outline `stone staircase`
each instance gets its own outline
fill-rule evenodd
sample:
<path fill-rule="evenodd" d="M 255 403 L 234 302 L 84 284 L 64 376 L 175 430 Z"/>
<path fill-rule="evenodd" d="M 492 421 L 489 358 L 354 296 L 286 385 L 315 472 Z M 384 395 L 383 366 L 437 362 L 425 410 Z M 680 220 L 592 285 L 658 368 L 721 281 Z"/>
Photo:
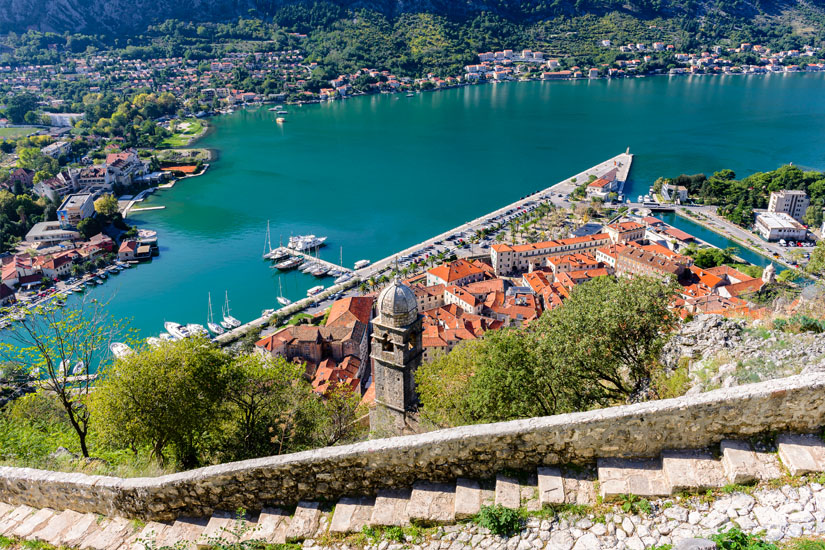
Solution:
<path fill-rule="evenodd" d="M 665 497 L 687 491 L 694 492 L 720 488 L 730 484 L 742 484 L 781 478 L 786 472 L 793 476 L 825 471 L 825 443 L 815 435 L 781 434 L 777 439 L 777 453 L 756 452 L 747 441 L 727 440 L 720 443 L 717 454 L 710 451 L 666 451 L 658 459 L 644 460 L 606 458 L 597 460 L 595 475 L 575 468 L 541 467 L 533 474 L 520 479 L 502 474 L 487 482 L 459 478 L 455 483 L 416 482 L 410 489 L 382 489 L 373 497 L 342 497 L 332 509 L 317 502 L 301 501 L 291 515 L 280 509 L 264 508 L 259 514 L 239 519 L 229 511 L 218 511 L 208 518 L 180 518 L 173 522 L 138 522 L 123 518 L 109 518 L 95 514 L 17 506 L 0 503 L 0 535 L 85 550 L 144 550 L 147 546 L 157 548 L 183 542 L 188 548 L 206 547 L 218 537 L 230 541 L 256 539 L 273 544 L 315 539 L 330 534 L 357 533 L 367 526 L 443 525 L 473 517 L 485 505 L 497 504 L 510 508 L 537 510 L 547 505 L 594 504 L 597 493 L 607 501 L 628 494 L 649 498 Z"/>

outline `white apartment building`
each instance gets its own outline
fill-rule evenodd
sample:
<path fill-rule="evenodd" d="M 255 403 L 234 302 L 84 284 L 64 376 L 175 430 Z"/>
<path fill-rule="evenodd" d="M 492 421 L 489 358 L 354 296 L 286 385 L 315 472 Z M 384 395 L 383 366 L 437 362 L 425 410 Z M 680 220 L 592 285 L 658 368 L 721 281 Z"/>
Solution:
<path fill-rule="evenodd" d="M 805 191 L 799 190 L 781 190 L 771 193 L 768 209 L 769 213 L 784 213 L 789 215 L 796 220 L 801 222 L 810 203 L 810 201 Z"/>

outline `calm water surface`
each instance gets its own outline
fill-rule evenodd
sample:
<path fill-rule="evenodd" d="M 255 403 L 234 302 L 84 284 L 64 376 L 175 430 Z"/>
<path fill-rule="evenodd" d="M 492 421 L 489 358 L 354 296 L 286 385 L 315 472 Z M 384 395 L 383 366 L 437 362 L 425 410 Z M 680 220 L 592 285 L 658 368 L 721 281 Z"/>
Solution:
<path fill-rule="evenodd" d="M 629 195 L 641 193 L 658 177 L 731 168 L 740 175 L 771 170 L 786 162 L 825 170 L 825 73 L 744 77 L 645 78 L 620 81 L 540 82 L 481 86 L 407 96 L 373 96 L 320 105 L 288 107 L 287 123 L 280 127 L 266 108 L 242 111 L 213 120 L 214 131 L 197 145 L 217 149 L 221 157 L 205 175 L 178 183 L 173 190 L 160 191 L 143 206 L 166 206 L 164 210 L 133 214 L 129 221 L 158 231 L 162 254 L 151 263 L 127 271 L 89 292 L 98 298 L 112 298 L 110 310 L 114 316 L 129 318 L 144 337 L 161 332 L 164 320 L 205 323 L 209 291 L 217 314 L 228 290 L 233 315 L 244 321 L 258 316 L 263 308 L 275 307 L 279 274 L 261 259 L 267 220 L 271 220 L 273 243 L 292 234 L 313 233 L 330 237 L 321 257 L 337 261 L 343 246 L 343 262 L 349 266 L 361 258 L 376 260 L 573 174 L 629 148 L 635 155 Z M 318 282 L 310 276 L 295 272 L 281 276 L 286 296 L 296 300 Z M 691 233 L 694 227 L 674 222 Z"/>

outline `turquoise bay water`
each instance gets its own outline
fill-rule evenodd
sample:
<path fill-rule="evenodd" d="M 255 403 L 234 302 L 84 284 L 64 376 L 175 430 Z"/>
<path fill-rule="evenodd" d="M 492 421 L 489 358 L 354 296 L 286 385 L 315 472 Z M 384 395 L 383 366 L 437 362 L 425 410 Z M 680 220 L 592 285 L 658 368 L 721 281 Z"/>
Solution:
<path fill-rule="evenodd" d="M 214 131 L 197 145 L 217 149 L 220 157 L 205 175 L 178 183 L 173 190 L 160 191 L 142 206 L 166 206 L 164 210 L 133 214 L 130 222 L 158 231 L 162 254 L 151 263 L 128 270 L 88 293 L 99 299 L 111 298 L 111 314 L 130 319 L 144 337 L 161 332 L 164 320 L 205 323 L 208 291 L 218 315 L 225 291 L 229 291 L 233 315 L 244 321 L 275 305 L 279 275 L 261 259 L 267 220 L 271 220 L 273 243 L 292 234 L 313 233 L 330 237 L 320 256 L 337 262 L 341 246 L 346 266 L 361 258 L 378 259 L 592 166 L 629 148 L 635 154 L 629 196 L 643 192 L 657 177 L 732 168 L 740 175 L 773 169 L 786 162 L 825 170 L 825 74 L 635 79 L 622 81 L 538 82 L 481 86 L 406 96 L 370 96 L 327 104 L 288 108 L 287 123 L 279 127 L 266 108 L 242 111 L 213 120 Z M 285 294 L 294 300 L 305 296 L 306 289 L 319 283 L 310 276 L 294 272 L 281 276 Z M 676 225 L 692 233 L 694 229 L 676 221 Z"/>

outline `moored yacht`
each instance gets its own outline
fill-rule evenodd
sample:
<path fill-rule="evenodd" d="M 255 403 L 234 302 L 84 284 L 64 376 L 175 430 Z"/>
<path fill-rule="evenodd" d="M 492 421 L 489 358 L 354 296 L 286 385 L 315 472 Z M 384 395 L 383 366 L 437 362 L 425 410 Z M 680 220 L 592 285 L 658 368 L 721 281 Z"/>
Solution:
<path fill-rule="evenodd" d="M 208 337 L 210 336 L 208 332 L 204 326 L 196 323 L 186 324 L 187 331 L 188 330 L 192 336 L 202 335 Z"/>
<path fill-rule="evenodd" d="M 229 304 L 228 295 L 228 290 L 226 294 L 224 310 L 223 317 L 223 321 L 228 324 L 231 328 L 235 328 L 241 326 L 241 322 L 237 319 L 231 316 L 231 312 Z M 222 322 L 221 326 L 225 326 Z"/>
<path fill-rule="evenodd" d="M 127 344 L 120 342 L 114 342 L 110 344 L 110 350 L 115 357 L 121 359 L 133 353 L 133 351 Z"/>
<path fill-rule="evenodd" d="M 334 282 L 336 284 L 340 284 L 345 282 L 352 278 L 354 276 L 350 273 L 344 273 L 344 274 L 335 279 Z"/>
<path fill-rule="evenodd" d="M 307 292 L 307 296 L 310 297 L 314 296 L 320 293 L 324 290 L 324 286 L 320 285 L 310 288 Z"/>
<path fill-rule="evenodd" d="M 223 334 L 224 330 L 219 324 L 215 323 L 212 309 L 211 298 L 211 292 L 208 295 L 208 310 L 207 327 L 213 334 L 218 335 Z"/>
<path fill-rule="evenodd" d="M 165 322 L 164 327 L 169 334 L 178 339 L 188 338 L 192 335 L 188 328 L 180 324 L 173 322 Z"/>
<path fill-rule="evenodd" d="M 356 269 L 360 269 L 369 266 L 371 262 L 369 260 L 363 259 L 365 260 L 360 260 L 356 262 L 355 261 L 354 268 Z"/>
<path fill-rule="evenodd" d="M 301 264 L 303 260 L 299 257 L 293 257 L 278 263 L 274 267 L 282 271 L 289 270 L 297 267 Z"/>

